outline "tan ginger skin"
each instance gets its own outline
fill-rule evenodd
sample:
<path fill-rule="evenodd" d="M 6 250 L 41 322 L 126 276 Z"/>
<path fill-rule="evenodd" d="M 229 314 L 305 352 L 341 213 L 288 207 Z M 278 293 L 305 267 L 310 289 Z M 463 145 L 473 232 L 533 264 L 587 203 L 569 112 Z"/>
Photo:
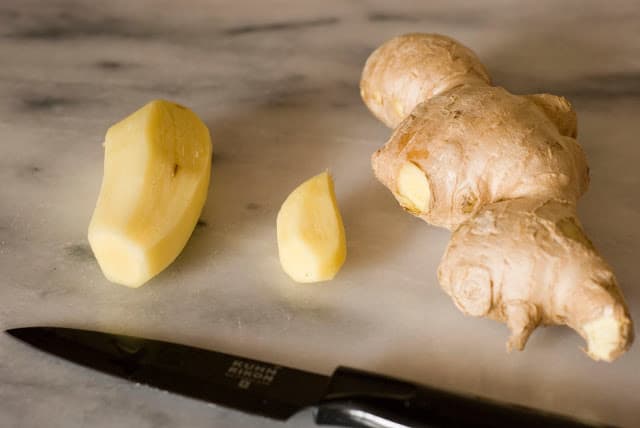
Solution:
<path fill-rule="evenodd" d="M 506 323 L 511 332 L 506 348 L 522 350 L 533 330 L 539 325 L 564 324 L 577 331 L 587 342 L 587 353 L 592 359 L 611 361 L 628 349 L 633 339 L 633 325 L 613 272 L 584 233 L 576 214 L 576 201 L 588 188 L 589 176 L 585 154 L 576 140 L 576 114 L 566 99 L 549 94 L 515 95 L 500 87 L 492 86 L 488 72 L 473 52 L 451 38 L 435 34 L 408 34 L 388 40 L 368 57 L 362 74 L 361 95 L 371 112 L 386 125 L 395 129 L 389 141 L 372 156 L 372 165 L 376 176 L 394 195 L 403 208 L 431 224 L 450 229 L 453 233 L 438 270 L 438 278 L 443 288 L 465 314 L 488 317 Z"/>

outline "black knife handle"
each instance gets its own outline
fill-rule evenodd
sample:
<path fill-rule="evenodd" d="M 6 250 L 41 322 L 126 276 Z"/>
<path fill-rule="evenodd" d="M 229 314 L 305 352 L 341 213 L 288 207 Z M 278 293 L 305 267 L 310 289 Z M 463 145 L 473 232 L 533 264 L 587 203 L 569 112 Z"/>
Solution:
<path fill-rule="evenodd" d="M 358 428 L 399 428 L 403 427 L 420 428 L 534 428 L 577 428 L 612 427 L 607 425 L 590 424 L 566 417 L 536 410 L 522 406 L 502 403 L 478 397 L 458 394 L 345 367 L 339 367 L 333 374 L 328 389 L 328 393 L 316 409 L 315 420 L 318 425 L 333 425 Z"/>

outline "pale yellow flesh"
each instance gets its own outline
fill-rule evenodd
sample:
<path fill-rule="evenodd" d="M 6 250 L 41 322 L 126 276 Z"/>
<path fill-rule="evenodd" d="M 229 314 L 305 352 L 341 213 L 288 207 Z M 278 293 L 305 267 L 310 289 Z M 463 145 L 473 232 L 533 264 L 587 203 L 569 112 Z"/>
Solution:
<path fill-rule="evenodd" d="M 608 308 L 601 317 L 585 324 L 583 328 L 588 344 L 588 353 L 593 359 L 598 360 L 611 361 L 613 354 L 619 350 L 619 344 L 622 327 L 620 321 L 613 314 L 612 308 Z"/>
<path fill-rule="evenodd" d="M 210 176 L 212 146 L 208 129 L 194 113 L 185 107 L 167 101 L 157 100 L 151 102 L 110 128 L 105 138 L 104 176 L 96 207 L 90 223 L 88 237 L 92 249 L 104 274 L 110 281 L 131 287 L 139 287 L 167 267 L 180 253 L 186 244 L 196 224 L 206 199 Z"/>
<path fill-rule="evenodd" d="M 304 283 L 325 281 L 334 278 L 346 259 L 346 242 L 344 228 L 335 196 L 333 182 L 328 172 L 323 172 L 300 185 L 290 194 L 282 205 L 277 217 L 277 236 L 280 262 L 284 271 L 296 282 Z"/>
<path fill-rule="evenodd" d="M 431 197 L 431 193 L 428 181 L 423 171 L 412 162 L 405 162 L 399 170 L 397 177 L 397 194 L 403 207 L 409 211 L 418 214 L 426 212 L 428 209 Z"/>

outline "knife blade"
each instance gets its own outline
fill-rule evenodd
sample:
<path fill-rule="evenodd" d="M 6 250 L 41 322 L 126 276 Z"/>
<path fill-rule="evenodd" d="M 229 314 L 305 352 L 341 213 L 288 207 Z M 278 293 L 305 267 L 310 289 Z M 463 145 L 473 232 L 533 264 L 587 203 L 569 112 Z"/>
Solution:
<path fill-rule="evenodd" d="M 327 376 L 257 360 L 179 344 L 137 337 L 94 331 L 54 327 L 29 327 L 6 330 L 8 334 L 38 349 L 83 366 L 130 381 L 226 407 L 279 420 L 285 420 L 305 408 L 314 408 L 314 420 L 319 425 L 332 425 L 360 428 L 392 428 L 415 427 L 435 428 L 452 427 L 549 427 L 600 427 L 611 426 L 590 424 L 578 420 L 525 407 L 447 391 L 346 367 L 338 367 L 331 376 Z"/>

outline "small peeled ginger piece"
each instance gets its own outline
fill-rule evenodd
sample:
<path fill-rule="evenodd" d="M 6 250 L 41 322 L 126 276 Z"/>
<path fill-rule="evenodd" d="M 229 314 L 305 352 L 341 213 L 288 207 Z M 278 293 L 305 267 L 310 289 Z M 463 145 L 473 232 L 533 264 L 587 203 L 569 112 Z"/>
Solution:
<path fill-rule="evenodd" d="M 130 287 L 139 287 L 167 267 L 183 250 L 197 222 L 206 199 L 210 176 L 212 145 L 208 129 L 195 113 L 184 107 L 167 101 L 154 100 L 110 128 L 105 137 L 104 175 L 98 201 L 89 226 L 88 237 L 92 249 L 104 275 L 110 281 Z"/>
<path fill-rule="evenodd" d="M 336 200 L 332 178 L 328 172 L 324 172 L 304 182 L 291 193 L 283 203 L 277 216 L 277 236 L 280 261 L 283 269 L 294 281 L 302 283 L 318 282 L 332 279 L 340 269 L 346 259 L 346 243 L 343 223 Z"/>

